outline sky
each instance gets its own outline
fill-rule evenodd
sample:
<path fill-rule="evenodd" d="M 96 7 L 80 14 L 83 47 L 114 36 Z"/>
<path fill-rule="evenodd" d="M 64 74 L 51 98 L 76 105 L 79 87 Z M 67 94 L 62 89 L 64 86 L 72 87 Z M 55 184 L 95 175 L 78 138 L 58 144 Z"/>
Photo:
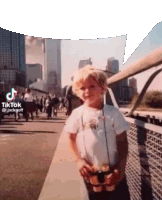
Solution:
<path fill-rule="evenodd" d="M 132 54 L 127 60 L 124 64 L 122 70 L 126 69 L 127 68 L 133 63 L 139 59 L 145 56 L 150 53 L 154 50 L 160 47 L 162 47 L 162 22 L 159 22 L 151 29 L 147 36 L 143 39 L 139 45 Z M 137 79 L 137 87 L 139 92 L 141 91 L 148 79 L 154 72 L 162 67 L 162 65 L 158 65 L 160 66 L 154 67 L 133 77 Z M 162 92 L 162 73 L 159 73 L 150 85 L 148 89 L 149 90 L 161 90 Z"/>
<path fill-rule="evenodd" d="M 134 62 L 138 60 L 139 58 L 143 57 L 154 50 L 162 45 L 162 22 L 159 22 L 154 26 L 137 47 L 128 59 L 124 61 L 124 55 L 127 48 L 126 46 L 127 42 L 127 37 L 126 35 L 114 37 L 106 38 L 108 39 L 74 40 L 61 40 L 61 56 L 62 78 L 62 88 L 66 85 L 71 84 L 71 76 L 78 68 L 79 61 L 82 60 L 91 58 L 93 65 L 100 69 L 106 69 L 107 59 L 113 57 L 119 61 L 119 70 L 123 70 L 130 66 Z M 44 66 L 44 57 L 42 47 L 42 38 L 36 38 L 28 36 L 26 38 L 26 55 L 27 53 L 26 59 L 27 63 L 40 63 Z M 138 92 L 140 92 L 144 86 L 149 77 L 158 67 L 149 70 L 138 75 L 134 76 L 137 80 L 137 84 Z M 162 73 L 160 73 L 154 80 L 150 86 L 148 90 L 154 90 L 156 89 L 161 90 L 160 85 L 162 85 Z"/>
<path fill-rule="evenodd" d="M 119 61 L 119 68 L 121 69 L 123 65 L 126 41 L 126 35 L 122 35 L 124 36 L 113 37 L 105 39 L 79 40 L 62 40 L 61 43 L 61 56 L 62 78 L 62 88 L 66 85 L 71 84 L 71 77 L 72 75 L 78 68 L 79 61 L 91 58 L 93 65 L 97 67 L 96 68 L 105 70 L 106 68 L 107 63 L 107 59 L 113 57 Z M 42 64 L 42 67 L 44 65 L 44 61 L 43 46 L 42 38 L 38 38 L 34 37 L 26 36 L 26 63 L 30 64 L 33 63 L 38 63 Z"/>
<path fill-rule="evenodd" d="M 63 87 L 68 84 L 71 84 L 71 77 L 74 72 L 78 70 L 79 61 L 81 60 L 85 60 L 91 58 L 91 60 L 93 64 L 97 69 L 101 69 L 106 70 L 107 60 L 109 58 L 113 57 L 119 61 L 119 65 L 121 69 L 124 59 L 124 53 L 126 40 L 126 36 L 121 36 L 119 37 L 114 37 L 106 39 L 81 40 L 62 40 L 61 46 L 62 74 L 62 85 Z"/>

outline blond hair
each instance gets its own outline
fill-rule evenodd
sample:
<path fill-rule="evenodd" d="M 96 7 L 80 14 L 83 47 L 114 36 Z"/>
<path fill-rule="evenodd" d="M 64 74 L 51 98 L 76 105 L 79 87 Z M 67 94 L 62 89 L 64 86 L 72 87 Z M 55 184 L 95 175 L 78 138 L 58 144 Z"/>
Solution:
<path fill-rule="evenodd" d="M 107 75 L 102 71 L 98 70 L 94 67 L 91 65 L 86 65 L 85 67 L 77 71 L 74 75 L 74 79 L 72 85 L 72 89 L 74 93 L 78 96 L 79 96 L 79 93 L 80 89 L 86 80 L 87 80 L 91 77 L 97 82 L 99 86 L 106 90 L 107 86 Z"/>

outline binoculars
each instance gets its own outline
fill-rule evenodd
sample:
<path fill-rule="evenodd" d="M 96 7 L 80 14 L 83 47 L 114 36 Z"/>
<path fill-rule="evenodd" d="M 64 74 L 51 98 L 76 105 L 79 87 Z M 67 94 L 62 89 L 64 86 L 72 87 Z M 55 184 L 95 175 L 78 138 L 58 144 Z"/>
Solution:
<path fill-rule="evenodd" d="M 114 182 L 115 182 L 114 177 L 111 177 L 111 175 L 114 171 L 115 170 L 111 168 L 108 170 L 98 170 L 94 172 L 91 172 L 89 181 L 92 187 L 93 187 L 93 191 L 96 192 L 100 192 L 104 190 L 109 191 L 114 191 L 115 189 L 115 187 Z"/>
<path fill-rule="evenodd" d="M 111 169 L 108 171 L 99 170 L 95 172 L 91 172 L 91 174 L 89 175 L 93 176 L 97 176 L 99 184 L 100 183 L 104 183 L 105 179 L 105 175 L 108 175 L 114 172 L 114 171 L 115 170 Z"/>

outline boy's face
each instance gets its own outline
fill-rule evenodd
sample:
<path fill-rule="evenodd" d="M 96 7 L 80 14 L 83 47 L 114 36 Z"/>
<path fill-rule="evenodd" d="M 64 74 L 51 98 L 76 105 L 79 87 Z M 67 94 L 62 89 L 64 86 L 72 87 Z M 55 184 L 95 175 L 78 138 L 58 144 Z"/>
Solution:
<path fill-rule="evenodd" d="M 85 103 L 90 107 L 98 108 L 98 106 L 102 103 L 103 99 L 103 96 L 105 89 L 104 89 L 98 85 L 97 81 L 91 77 L 85 81 L 82 85 L 79 92 L 80 96 Z"/>

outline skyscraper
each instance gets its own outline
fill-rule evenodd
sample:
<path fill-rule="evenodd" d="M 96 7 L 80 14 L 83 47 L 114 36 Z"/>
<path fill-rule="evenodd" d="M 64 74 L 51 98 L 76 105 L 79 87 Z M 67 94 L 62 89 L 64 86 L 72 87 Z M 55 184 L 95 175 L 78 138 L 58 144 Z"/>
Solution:
<path fill-rule="evenodd" d="M 107 61 L 106 71 L 107 70 L 109 74 L 109 77 L 119 72 L 119 61 L 117 60 L 113 57 L 111 59 L 110 57 Z"/>
<path fill-rule="evenodd" d="M 91 58 L 90 58 L 86 60 L 80 60 L 79 65 L 79 69 L 80 69 L 87 65 L 92 65 Z"/>
<path fill-rule="evenodd" d="M 59 89 L 61 94 L 61 40 L 51 39 L 45 39 L 44 42 L 44 48 L 45 58 L 44 73 L 44 77 L 47 83 L 47 88 L 49 88 L 52 86 L 49 87 L 48 84 L 55 84 L 57 89 L 58 90 L 54 92 L 57 92 L 57 94 Z M 50 77 L 54 75 L 54 77 L 56 72 L 57 78 L 52 78 Z M 50 78 L 50 81 L 48 81 L 48 78 Z M 55 79 L 58 81 L 57 82 L 56 84 Z M 53 79 L 53 83 L 51 82 Z"/>
<path fill-rule="evenodd" d="M 2 68 L 6 65 L 8 67 L 12 67 L 20 70 L 21 71 L 25 71 L 25 40 L 24 35 L 17 33 L 12 32 L 4 29 L 0 28 L 0 68 Z"/>
<path fill-rule="evenodd" d="M 132 87 L 133 89 L 133 95 L 137 94 L 137 79 L 136 79 L 133 77 L 129 79 L 129 87 Z"/>
<path fill-rule="evenodd" d="M 35 64 L 26 64 L 26 68 L 27 80 L 27 86 L 30 86 L 28 85 L 34 82 L 38 79 L 42 79 L 42 65 L 37 63 Z"/>
<path fill-rule="evenodd" d="M 117 60 L 113 57 L 112 57 L 108 59 L 107 62 L 106 71 L 108 78 L 114 75 L 119 72 L 119 61 Z M 118 82 L 114 84 L 113 84 L 111 88 L 112 88 L 114 95 L 117 101 L 118 102 L 120 98 L 120 89 L 119 82 Z M 108 100 L 107 101 L 108 103 Z"/>
<path fill-rule="evenodd" d="M 8 77 L 11 71 L 11 70 L 15 72 L 13 73 L 19 74 L 19 81 L 16 80 L 17 75 L 15 76 L 14 83 L 19 84 L 19 82 L 21 86 L 25 86 L 25 75 L 26 71 L 25 60 L 25 40 L 24 35 L 17 33 L 16 33 L 0 28 L 0 69 L 3 69 L 3 73 L 5 73 Z M 21 79 L 22 77 L 22 80 L 20 80 Z"/>

